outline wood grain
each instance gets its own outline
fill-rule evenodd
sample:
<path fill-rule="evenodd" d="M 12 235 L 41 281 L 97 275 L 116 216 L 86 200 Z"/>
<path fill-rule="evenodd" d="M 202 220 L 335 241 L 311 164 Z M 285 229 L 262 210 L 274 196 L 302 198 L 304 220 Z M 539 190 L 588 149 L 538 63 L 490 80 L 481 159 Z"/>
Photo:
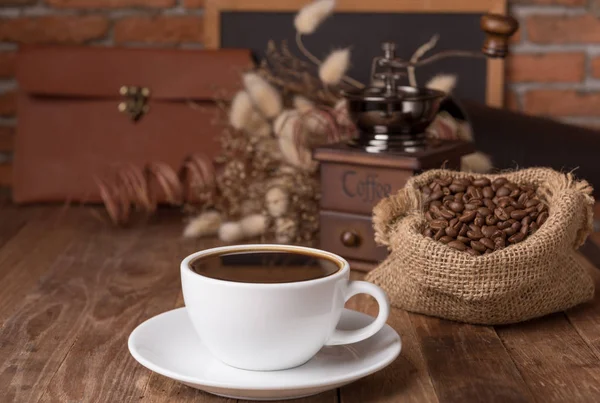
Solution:
<path fill-rule="evenodd" d="M 600 360 L 600 272 L 599 268 L 593 265 L 583 257 L 577 256 L 578 261 L 586 267 L 594 281 L 595 287 L 595 295 L 592 301 L 580 305 L 566 312 L 566 315 L 569 321 L 583 339 L 594 352 Z"/>
<path fill-rule="evenodd" d="M 391 364 L 383 370 L 351 384 L 341 388 L 341 403 L 384 402 L 434 402 L 438 401 L 423 358 L 415 333 L 407 313 L 393 308 L 387 323 L 399 333 L 402 339 L 402 350 L 400 356 Z M 357 310 L 375 317 L 378 311 L 377 304 L 372 297 L 365 295 L 354 296 L 346 305 L 347 308 Z M 351 278 L 361 280 L 365 274 L 353 272 Z"/>
<path fill-rule="evenodd" d="M 497 335 L 491 327 L 468 325 L 416 314 L 409 314 L 413 325 L 438 397 L 441 402 L 529 402 L 535 401 Z"/>
<path fill-rule="evenodd" d="M 27 294 L 39 281 L 44 274 L 56 268 L 55 264 L 61 264 L 55 260 L 71 244 L 76 243 L 78 231 L 75 226 L 78 223 L 89 221 L 90 217 L 89 211 L 83 211 L 79 209 L 70 210 L 68 214 L 63 214 L 62 210 L 54 209 L 39 208 L 31 212 L 26 224 L 19 230 L 17 234 L 6 242 L 0 250 L 0 282 L 4 290 L 0 295 L 0 324 L 16 309 Z"/>
<path fill-rule="evenodd" d="M 144 235 L 135 240 L 119 258 L 110 263 L 100 264 L 90 270 L 97 273 L 83 279 L 83 285 L 89 292 L 86 308 L 82 314 L 82 326 L 76 339 L 41 401 L 48 402 L 71 400 L 78 401 L 88 401 L 94 399 L 107 402 L 137 400 L 142 397 L 151 373 L 138 364 L 129 354 L 127 347 L 127 337 L 138 324 L 149 318 L 172 308 L 175 303 L 180 288 L 179 263 L 183 257 L 196 250 L 195 242 L 183 242 L 180 236 L 181 224 L 173 220 L 168 223 L 133 230 Z M 114 242 L 115 238 L 123 244 L 131 232 L 126 232 L 112 237 L 108 242 Z M 85 361 L 81 360 L 82 355 L 89 358 Z"/>
<path fill-rule="evenodd" d="M 510 354 L 514 362 L 537 401 L 544 402 L 589 402 L 600 401 L 600 363 L 598 358 L 577 332 L 570 324 L 562 313 L 557 313 L 544 318 L 510 326 L 497 327 L 496 330 Z"/>
<path fill-rule="evenodd" d="M 60 228 L 46 233 L 46 239 L 61 239 L 58 243 L 45 242 L 42 255 L 37 250 L 28 255 L 26 250 L 23 256 L 34 269 L 38 286 L 21 300 L 10 302 L 11 306 L 17 308 L 0 329 L 0 390 L 6 391 L 4 397 L 7 401 L 22 402 L 37 402 L 42 395 L 76 339 L 82 336 L 80 332 L 85 322 L 85 313 L 94 307 L 90 305 L 90 297 L 103 289 L 94 290 L 88 286 L 97 275 L 97 267 L 107 267 L 126 250 L 131 244 L 124 239 L 103 233 L 99 223 L 65 219 Z M 19 276 L 20 272 L 13 270 L 8 271 L 3 267 L 4 282 Z M 72 373 L 66 384 L 82 387 L 76 378 L 82 374 Z M 85 354 L 78 358 L 83 363 L 89 363 Z M 68 248 L 62 240 L 68 236 L 71 242 Z M 23 239 L 23 230 L 15 240 Z M 24 265 L 20 270 L 26 271 L 30 268 Z M 134 233 L 130 233 L 127 238 L 132 238 Z M 10 246 L 5 245 L 3 252 Z"/>

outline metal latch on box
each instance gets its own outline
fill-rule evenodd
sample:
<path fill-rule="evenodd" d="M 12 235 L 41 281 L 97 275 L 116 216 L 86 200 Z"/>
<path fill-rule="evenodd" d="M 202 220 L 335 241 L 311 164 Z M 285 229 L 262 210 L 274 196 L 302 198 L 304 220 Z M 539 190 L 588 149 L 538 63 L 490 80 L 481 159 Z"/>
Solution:
<path fill-rule="evenodd" d="M 118 104 L 118 109 L 120 112 L 128 114 L 133 122 L 139 121 L 149 110 L 148 100 L 150 95 L 150 89 L 146 87 L 132 86 L 127 86 L 123 85 L 119 91 L 120 95 L 126 99 Z"/>

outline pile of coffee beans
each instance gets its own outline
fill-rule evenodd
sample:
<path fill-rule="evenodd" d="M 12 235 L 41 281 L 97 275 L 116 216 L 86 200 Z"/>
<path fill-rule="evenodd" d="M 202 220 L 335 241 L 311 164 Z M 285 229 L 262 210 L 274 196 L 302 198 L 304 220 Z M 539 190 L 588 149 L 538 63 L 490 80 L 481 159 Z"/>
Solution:
<path fill-rule="evenodd" d="M 537 196 L 535 187 L 528 185 L 521 185 L 508 181 L 504 176 L 491 181 L 486 178 L 463 178 L 439 177 L 420 189 L 424 196 L 427 224 L 422 234 L 460 251 L 464 251 L 475 256 L 492 252 L 520 242 L 538 230 L 548 218 L 548 206 Z"/>

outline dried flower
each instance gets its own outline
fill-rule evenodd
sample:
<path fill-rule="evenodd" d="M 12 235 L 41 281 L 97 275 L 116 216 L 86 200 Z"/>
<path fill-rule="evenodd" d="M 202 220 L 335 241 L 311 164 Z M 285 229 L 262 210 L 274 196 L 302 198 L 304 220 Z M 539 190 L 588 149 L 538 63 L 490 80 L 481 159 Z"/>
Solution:
<path fill-rule="evenodd" d="M 282 101 L 280 93 L 269 83 L 256 73 L 246 73 L 243 77 L 243 81 L 253 103 L 266 118 L 271 119 L 279 115 L 282 109 Z"/>
<path fill-rule="evenodd" d="M 474 152 L 476 153 L 469 154 L 462 157 L 461 162 L 461 170 L 467 172 L 482 173 L 486 173 L 490 172 L 493 166 L 490 157 L 483 153 L 479 152 Z"/>
<path fill-rule="evenodd" d="M 350 60 L 350 51 L 347 47 L 346 49 L 339 49 L 332 52 L 329 55 L 321 65 L 319 69 L 319 76 L 322 82 L 328 85 L 337 85 L 343 78 L 349 66 Z"/>
<path fill-rule="evenodd" d="M 189 221 L 184 231 L 183 236 L 187 238 L 191 238 L 209 236 L 217 234 L 222 220 L 220 212 L 214 211 L 208 211 L 201 214 Z"/>
<path fill-rule="evenodd" d="M 222 241 L 230 243 L 236 242 L 242 240 L 244 236 L 241 224 L 238 222 L 226 222 L 221 225 L 218 232 L 219 237 Z"/>
<path fill-rule="evenodd" d="M 427 88 L 438 90 L 450 94 L 455 86 L 458 78 L 454 75 L 448 74 L 440 74 L 433 77 L 426 85 Z"/>
<path fill-rule="evenodd" d="M 313 102 L 305 97 L 300 95 L 296 95 L 293 99 L 293 103 L 294 107 L 298 112 L 303 113 L 307 112 L 314 108 L 315 106 Z"/>
<path fill-rule="evenodd" d="M 244 128 L 248 123 L 253 113 L 256 113 L 253 108 L 251 99 L 248 93 L 244 91 L 239 91 L 235 96 L 232 101 L 229 119 L 231 126 L 239 130 Z"/>
<path fill-rule="evenodd" d="M 288 109 L 283 111 L 274 121 L 273 126 L 273 131 L 277 137 L 281 137 L 285 133 L 288 137 L 292 138 L 294 129 L 299 119 L 299 115 L 297 111 Z"/>
<path fill-rule="evenodd" d="M 243 235 L 245 239 L 253 238 L 264 234 L 266 227 L 266 221 L 265 217 L 261 214 L 253 214 L 243 218 L 240 222 L 241 227 Z"/>
<path fill-rule="evenodd" d="M 287 212 L 289 203 L 289 197 L 287 193 L 280 187 L 273 187 L 267 191 L 265 198 L 265 202 L 268 212 L 270 216 L 275 218 L 283 216 Z"/>
<path fill-rule="evenodd" d="M 323 21 L 332 13 L 335 6 L 335 0 L 318 0 L 303 7 L 296 16 L 294 22 L 295 27 L 298 33 L 306 35 L 312 34 Z"/>

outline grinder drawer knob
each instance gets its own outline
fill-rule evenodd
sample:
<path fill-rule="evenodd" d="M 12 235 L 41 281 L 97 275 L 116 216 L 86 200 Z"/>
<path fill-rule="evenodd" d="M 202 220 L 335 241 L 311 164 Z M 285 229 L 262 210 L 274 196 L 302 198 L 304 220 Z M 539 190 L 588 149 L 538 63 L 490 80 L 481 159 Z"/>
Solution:
<path fill-rule="evenodd" d="M 361 238 L 360 237 L 356 232 L 352 231 L 344 231 L 341 235 L 340 239 L 341 239 L 342 244 L 347 247 L 354 248 L 359 246 L 361 242 Z"/>

